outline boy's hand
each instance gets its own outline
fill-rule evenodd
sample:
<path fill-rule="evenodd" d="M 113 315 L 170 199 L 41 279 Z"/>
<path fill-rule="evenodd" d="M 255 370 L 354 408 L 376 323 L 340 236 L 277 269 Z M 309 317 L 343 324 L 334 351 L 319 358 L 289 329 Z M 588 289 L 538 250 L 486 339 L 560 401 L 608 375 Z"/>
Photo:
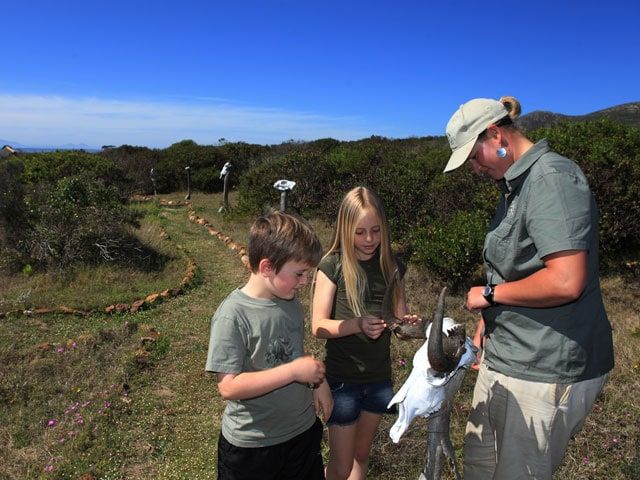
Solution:
<path fill-rule="evenodd" d="M 324 363 L 316 359 L 310 355 L 306 355 L 301 357 L 300 357 L 290 363 L 292 368 L 295 381 L 302 383 L 306 383 L 319 384 L 325 379 L 325 368 Z"/>
<path fill-rule="evenodd" d="M 359 317 L 359 322 L 360 330 L 368 337 L 374 340 L 380 337 L 384 331 L 386 327 L 384 320 L 371 316 L 365 316 L 363 317 Z"/>

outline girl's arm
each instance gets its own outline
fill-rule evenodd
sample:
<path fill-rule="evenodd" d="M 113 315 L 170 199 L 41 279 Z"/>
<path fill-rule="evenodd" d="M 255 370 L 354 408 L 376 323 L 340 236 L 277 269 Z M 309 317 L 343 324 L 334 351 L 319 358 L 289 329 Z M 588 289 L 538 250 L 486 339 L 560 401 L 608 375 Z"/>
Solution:
<path fill-rule="evenodd" d="M 383 332 L 385 327 L 382 319 L 377 319 L 373 317 L 357 317 L 346 320 L 335 320 L 330 318 L 334 297 L 336 293 L 337 287 L 322 271 L 318 271 L 316 277 L 316 281 L 313 299 L 312 316 L 312 322 L 311 326 L 313 335 L 319 338 L 333 338 L 346 336 L 362 332 L 373 339 L 378 338 Z"/>
<path fill-rule="evenodd" d="M 331 391 L 326 379 L 313 391 L 314 404 L 317 415 L 322 415 L 326 423 L 330 417 L 333 409 L 334 402 Z"/>
<path fill-rule="evenodd" d="M 240 400 L 257 397 L 294 382 L 318 384 L 324 380 L 325 370 L 324 364 L 310 355 L 306 355 L 284 364 L 266 370 L 251 372 L 243 372 L 238 374 L 218 373 L 217 377 L 219 394 L 226 400 Z"/>
<path fill-rule="evenodd" d="M 566 250 L 549 255 L 543 258 L 545 267 L 520 280 L 496 285 L 494 293 L 494 301 L 499 304 L 536 308 L 553 307 L 565 304 L 575 300 L 582 294 L 587 282 L 587 274 L 588 252 L 584 250 Z M 483 287 L 473 287 L 468 291 L 467 302 L 467 309 L 476 310 L 485 308 L 490 305 L 482 295 Z"/>

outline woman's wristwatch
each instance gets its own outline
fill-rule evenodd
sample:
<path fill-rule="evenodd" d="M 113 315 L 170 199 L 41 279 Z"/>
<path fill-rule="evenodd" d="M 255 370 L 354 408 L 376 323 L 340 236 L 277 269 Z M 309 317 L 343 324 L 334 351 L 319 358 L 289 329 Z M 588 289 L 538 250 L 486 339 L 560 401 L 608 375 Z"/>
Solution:
<path fill-rule="evenodd" d="M 496 305 L 496 303 L 494 300 L 495 286 L 497 285 L 488 283 L 484 288 L 482 294 L 483 296 L 491 306 Z"/>

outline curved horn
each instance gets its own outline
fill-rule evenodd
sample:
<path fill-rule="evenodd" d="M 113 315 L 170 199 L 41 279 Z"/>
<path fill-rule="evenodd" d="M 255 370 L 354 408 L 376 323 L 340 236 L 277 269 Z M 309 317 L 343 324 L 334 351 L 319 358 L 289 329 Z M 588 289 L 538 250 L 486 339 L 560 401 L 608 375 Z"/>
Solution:
<path fill-rule="evenodd" d="M 441 292 L 438 301 L 428 340 L 428 356 L 429 362 L 432 368 L 440 373 L 444 373 L 451 370 L 448 359 L 444 351 L 443 340 L 443 324 L 445 297 L 447 289 L 445 286 Z"/>
<path fill-rule="evenodd" d="M 399 274 L 398 269 L 395 269 L 391 279 L 386 288 L 382 304 L 382 313 L 381 311 L 382 318 L 390 329 L 393 329 L 398 324 L 398 320 L 395 315 L 394 294 L 398 280 Z"/>

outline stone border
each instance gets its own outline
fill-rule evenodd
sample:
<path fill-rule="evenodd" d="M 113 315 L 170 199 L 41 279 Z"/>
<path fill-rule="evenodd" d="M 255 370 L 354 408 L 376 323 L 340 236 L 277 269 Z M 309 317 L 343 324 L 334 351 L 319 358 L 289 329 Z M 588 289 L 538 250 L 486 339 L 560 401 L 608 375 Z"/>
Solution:
<path fill-rule="evenodd" d="M 197 265 L 194 260 L 185 253 L 187 260 L 187 269 L 179 285 L 179 286 L 159 292 L 151 293 L 143 298 L 137 300 L 130 304 L 124 303 L 116 303 L 103 308 L 87 310 L 75 309 L 64 305 L 57 307 L 43 307 L 21 310 L 15 310 L 4 312 L 0 311 L 0 320 L 9 316 L 28 316 L 50 314 L 67 314 L 85 317 L 91 314 L 100 313 L 104 313 L 110 315 L 120 313 L 135 313 L 151 306 L 159 303 L 166 299 L 178 296 L 183 294 L 186 288 L 192 284 L 197 269 Z M 160 200 L 160 206 L 183 206 L 188 205 L 192 212 L 191 202 L 180 202 L 166 201 Z M 160 237 L 164 240 L 170 239 L 168 233 L 161 227 Z M 133 200 L 136 201 L 147 201 L 145 200 Z M 177 248 L 182 249 L 177 244 Z"/>
<path fill-rule="evenodd" d="M 216 237 L 226 244 L 227 247 L 238 254 L 242 263 L 245 268 L 249 269 L 249 259 L 246 247 L 236 242 L 230 237 L 212 226 L 205 218 L 198 216 L 190 202 L 187 208 L 189 208 L 189 212 L 188 216 L 190 221 L 206 228 L 212 236 Z"/>

